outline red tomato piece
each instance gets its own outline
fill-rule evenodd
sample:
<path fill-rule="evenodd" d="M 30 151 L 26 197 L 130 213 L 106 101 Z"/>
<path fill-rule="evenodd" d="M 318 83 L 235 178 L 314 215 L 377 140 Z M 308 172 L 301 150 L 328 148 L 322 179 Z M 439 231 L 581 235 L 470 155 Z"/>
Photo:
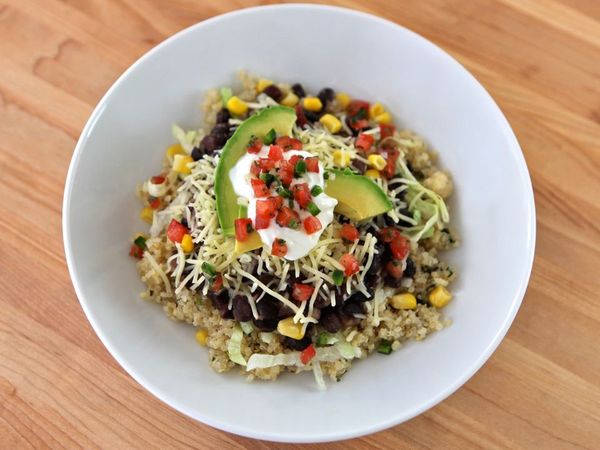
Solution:
<path fill-rule="evenodd" d="M 252 136 L 248 144 L 247 145 L 246 149 L 248 153 L 256 154 L 257 153 L 262 149 L 263 143 L 261 139 L 255 136 Z"/>
<path fill-rule="evenodd" d="M 369 124 L 368 120 L 364 119 L 351 119 L 350 122 L 350 127 L 354 129 L 355 130 L 361 130 L 367 128 L 368 128 Z"/>
<path fill-rule="evenodd" d="M 269 199 L 274 205 L 275 210 L 279 210 L 283 205 L 283 197 L 276 195 L 278 196 L 275 196 L 269 197 Z"/>
<path fill-rule="evenodd" d="M 306 301 L 310 298 L 314 290 L 314 286 L 306 284 L 298 283 L 294 283 L 292 292 L 292 296 L 295 300 L 299 302 Z"/>
<path fill-rule="evenodd" d="M 276 139 L 275 144 L 282 147 L 285 151 L 293 149 L 296 150 L 301 150 L 302 148 L 302 143 L 300 140 L 286 136 L 281 136 Z"/>
<path fill-rule="evenodd" d="M 319 165 L 318 158 L 316 157 L 310 157 L 305 159 L 307 170 L 308 172 L 319 173 Z"/>
<path fill-rule="evenodd" d="M 279 211 L 277 215 L 276 220 L 277 224 L 283 227 L 288 227 L 293 229 L 297 229 L 300 223 L 300 219 L 298 213 L 290 208 L 285 206 L 283 206 Z"/>
<path fill-rule="evenodd" d="M 261 172 L 267 172 L 274 168 L 275 166 L 275 161 L 272 160 L 268 158 L 261 158 L 258 160 L 258 164 L 261 170 Z"/>
<path fill-rule="evenodd" d="M 283 158 L 283 148 L 277 145 L 271 145 L 269 150 L 268 157 L 271 160 L 277 162 L 277 161 L 281 161 Z"/>
<path fill-rule="evenodd" d="M 346 109 L 349 116 L 354 116 L 365 113 L 368 115 L 369 106 L 370 106 L 369 102 L 364 101 L 360 100 L 352 100 L 348 105 Z"/>
<path fill-rule="evenodd" d="M 340 236 L 345 240 L 351 242 L 353 242 L 359 239 L 359 233 L 358 229 L 354 226 L 350 224 L 343 224 L 340 232 Z"/>
<path fill-rule="evenodd" d="M 254 226 L 256 230 L 265 229 L 269 227 L 270 225 L 271 218 L 268 216 L 261 216 L 257 215 L 255 219 L 255 221 Z"/>
<path fill-rule="evenodd" d="M 304 228 L 307 234 L 312 234 L 318 231 L 322 228 L 322 225 L 318 218 L 314 216 L 309 216 L 303 221 Z"/>
<path fill-rule="evenodd" d="M 306 365 L 307 364 L 316 356 L 316 352 L 315 348 L 313 344 L 310 344 L 308 347 L 301 352 L 300 357 L 301 362 Z"/>
<path fill-rule="evenodd" d="M 401 235 L 399 235 L 389 244 L 392 255 L 396 260 L 403 260 L 407 256 L 410 251 L 410 244 L 409 240 L 405 237 Z"/>
<path fill-rule="evenodd" d="M 149 199 L 149 204 L 150 208 L 154 209 L 158 209 L 160 207 L 161 203 L 160 199 L 158 198 L 153 198 Z"/>
<path fill-rule="evenodd" d="M 130 256 L 141 259 L 143 256 L 143 251 L 138 245 L 134 244 L 133 244 L 130 249 L 129 254 Z"/>
<path fill-rule="evenodd" d="M 223 286 L 223 278 L 222 276 L 219 272 L 213 279 L 210 288 L 213 292 L 217 292 L 221 290 Z"/>
<path fill-rule="evenodd" d="M 288 161 L 295 168 L 296 165 L 299 160 L 304 159 L 300 156 L 298 155 L 294 155 L 290 157 Z"/>
<path fill-rule="evenodd" d="M 386 266 L 386 270 L 389 275 L 393 278 L 395 279 L 399 279 L 402 277 L 403 271 L 402 267 L 402 263 L 401 261 L 393 260 L 394 261 L 389 261 Z"/>
<path fill-rule="evenodd" d="M 385 227 L 387 228 L 383 228 L 379 231 L 379 235 L 382 241 L 386 243 L 390 243 L 391 242 L 395 239 L 400 236 L 400 231 L 397 229 L 393 227 Z"/>
<path fill-rule="evenodd" d="M 293 180 L 294 174 L 294 166 L 288 161 L 283 160 L 280 164 L 279 176 L 280 180 L 284 186 L 289 186 Z"/>
<path fill-rule="evenodd" d="M 388 124 L 380 124 L 380 130 L 381 138 L 382 140 L 393 135 L 395 131 L 395 126 Z"/>
<path fill-rule="evenodd" d="M 302 127 L 308 123 L 308 121 L 304 113 L 304 111 L 301 105 L 298 103 L 295 107 L 296 115 L 297 119 L 296 120 L 297 126 Z"/>
<path fill-rule="evenodd" d="M 247 218 L 239 218 L 234 221 L 235 233 L 236 240 L 242 242 L 247 241 L 249 234 L 252 230 L 252 223 L 251 219 Z"/>
<path fill-rule="evenodd" d="M 273 243 L 271 253 L 274 256 L 283 257 L 287 254 L 288 248 L 288 247 L 285 240 L 277 238 L 274 239 Z"/>
<path fill-rule="evenodd" d="M 344 273 L 346 276 L 350 276 L 358 272 L 360 267 L 357 259 L 353 255 L 349 254 L 344 254 L 340 259 L 340 263 L 344 268 Z"/>
<path fill-rule="evenodd" d="M 261 171 L 260 164 L 259 166 L 258 161 L 255 161 L 251 164 L 250 173 L 258 177 L 260 175 Z"/>
<path fill-rule="evenodd" d="M 367 134 L 361 133 L 357 138 L 355 144 L 356 147 L 366 153 L 370 150 L 375 140 L 373 136 Z"/>
<path fill-rule="evenodd" d="M 263 200 L 257 200 L 256 205 L 256 217 L 262 216 L 261 217 L 271 218 L 275 215 L 276 207 L 275 202 L 270 199 Z"/>
<path fill-rule="evenodd" d="M 269 190 L 264 181 L 260 179 L 251 179 L 251 184 L 254 191 L 255 196 L 258 197 L 265 197 L 269 195 Z"/>
<path fill-rule="evenodd" d="M 165 182 L 165 177 L 163 176 L 153 176 L 150 181 L 151 181 L 152 184 L 161 184 Z"/>
<path fill-rule="evenodd" d="M 300 183 L 292 186 L 292 191 L 295 199 L 302 208 L 306 208 L 312 199 L 310 191 L 307 183 Z"/>
<path fill-rule="evenodd" d="M 188 229 L 175 219 L 172 219 L 168 227 L 166 232 L 168 239 L 174 242 L 180 243 L 182 240 L 184 235 L 189 233 Z"/>
<path fill-rule="evenodd" d="M 388 157 L 387 155 L 387 162 L 386 166 L 383 171 L 383 175 L 388 179 L 393 178 L 396 173 L 396 163 L 398 159 L 399 155 L 399 151 L 393 148 L 387 150 Z"/>

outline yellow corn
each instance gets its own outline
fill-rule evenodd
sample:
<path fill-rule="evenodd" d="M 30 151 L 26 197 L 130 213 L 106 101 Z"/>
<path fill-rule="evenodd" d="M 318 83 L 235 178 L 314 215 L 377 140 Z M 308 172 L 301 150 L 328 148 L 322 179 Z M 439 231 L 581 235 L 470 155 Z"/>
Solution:
<path fill-rule="evenodd" d="M 342 126 L 341 122 L 338 118 L 331 114 L 325 114 L 319 119 L 320 123 L 324 125 L 332 134 L 339 132 Z"/>
<path fill-rule="evenodd" d="M 189 253 L 193 250 L 194 246 L 194 244 L 191 235 L 187 234 L 185 234 L 182 239 L 181 244 L 182 249 L 184 253 Z"/>
<path fill-rule="evenodd" d="M 264 91 L 267 87 L 273 84 L 273 81 L 266 79 L 259 79 L 257 83 L 257 92 L 260 93 Z"/>
<path fill-rule="evenodd" d="M 377 123 L 382 124 L 390 124 L 392 120 L 391 116 L 389 112 L 384 112 L 374 117 L 374 119 Z"/>
<path fill-rule="evenodd" d="M 337 102 L 341 107 L 341 108 L 346 109 L 349 104 L 351 100 L 350 96 L 344 92 L 340 92 L 336 94 L 336 98 Z"/>
<path fill-rule="evenodd" d="M 144 207 L 140 212 L 140 218 L 146 222 L 150 224 L 153 222 L 153 215 L 154 211 L 149 207 Z"/>
<path fill-rule="evenodd" d="M 207 344 L 208 333 L 206 329 L 200 329 L 196 332 L 195 337 L 197 342 L 202 346 L 206 346 Z"/>
<path fill-rule="evenodd" d="M 283 335 L 297 340 L 302 339 L 304 336 L 303 330 L 303 325 L 300 323 L 293 323 L 293 317 L 290 317 L 279 321 L 277 328 L 278 332 Z"/>
<path fill-rule="evenodd" d="M 183 148 L 180 144 L 175 144 L 168 147 L 166 153 L 167 156 L 172 158 L 177 154 L 185 154 L 185 150 Z"/>
<path fill-rule="evenodd" d="M 248 111 L 248 107 L 247 103 L 236 96 L 232 96 L 227 102 L 226 106 L 230 113 L 234 115 L 239 116 L 244 115 Z"/>
<path fill-rule="evenodd" d="M 188 166 L 188 164 L 193 162 L 193 158 L 188 155 L 175 155 L 173 161 L 172 170 L 184 174 L 190 174 L 191 170 Z"/>
<path fill-rule="evenodd" d="M 429 293 L 428 298 L 430 304 L 437 308 L 441 308 L 445 306 L 449 303 L 452 298 L 452 294 L 443 286 L 438 286 Z"/>
<path fill-rule="evenodd" d="M 305 110 L 316 112 L 320 111 L 322 108 L 322 104 L 321 100 L 317 97 L 305 97 L 303 100 L 303 106 Z"/>
<path fill-rule="evenodd" d="M 372 179 L 377 179 L 381 177 L 380 173 L 378 170 L 372 169 L 370 169 L 365 172 L 365 174 L 366 176 Z"/>
<path fill-rule="evenodd" d="M 386 112 L 384 107 L 381 103 L 377 102 L 373 104 L 372 104 L 369 109 L 369 114 L 370 118 L 374 118 Z"/>
<path fill-rule="evenodd" d="M 405 293 L 401 294 L 395 295 L 390 298 L 390 302 L 391 306 L 398 310 L 403 309 L 416 309 L 417 302 L 416 298 L 413 294 L 409 293 Z"/>
<path fill-rule="evenodd" d="M 351 157 L 350 153 L 343 150 L 335 150 L 333 153 L 333 158 L 334 164 L 340 167 L 346 167 L 351 164 L 350 163 L 351 161 Z"/>
<path fill-rule="evenodd" d="M 290 91 L 280 102 L 280 104 L 285 105 L 283 106 L 293 107 L 298 103 L 299 99 L 297 95 Z"/>
<path fill-rule="evenodd" d="M 372 154 L 368 156 L 368 158 L 369 164 L 373 167 L 378 170 L 382 170 L 386 167 L 387 163 L 387 161 L 381 155 L 377 154 Z"/>

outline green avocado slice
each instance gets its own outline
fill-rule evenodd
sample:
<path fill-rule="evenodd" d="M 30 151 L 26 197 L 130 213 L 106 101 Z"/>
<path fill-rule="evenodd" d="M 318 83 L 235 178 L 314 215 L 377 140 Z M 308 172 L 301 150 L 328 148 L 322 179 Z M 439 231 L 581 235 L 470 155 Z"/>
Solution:
<path fill-rule="evenodd" d="M 273 128 L 278 135 L 291 136 L 293 126 L 296 120 L 295 111 L 291 108 L 280 106 L 273 106 L 265 109 L 245 120 L 238 128 L 223 148 L 215 174 L 215 185 L 216 207 L 220 225 L 225 235 L 234 236 L 234 222 L 237 217 L 238 212 L 237 197 L 229 177 L 229 173 L 241 156 L 245 154 L 247 144 L 253 136 L 263 138 Z"/>
<path fill-rule="evenodd" d="M 334 211 L 354 221 L 363 221 L 389 211 L 394 207 L 388 197 L 380 187 L 368 177 L 338 170 L 330 170 L 336 176 L 332 179 L 327 180 L 325 188 L 325 193 L 339 202 Z"/>

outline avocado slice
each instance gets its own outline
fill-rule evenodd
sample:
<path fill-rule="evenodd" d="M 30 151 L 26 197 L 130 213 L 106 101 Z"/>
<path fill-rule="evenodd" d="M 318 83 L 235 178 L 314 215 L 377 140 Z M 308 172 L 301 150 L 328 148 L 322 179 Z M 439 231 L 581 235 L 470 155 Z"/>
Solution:
<path fill-rule="evenodd" d="M 235 250 L 234 250 L 236 254 L 240 254 L 254 250 L 262 247 L 263 243 L 259 234 L 257 231 L 253 231 L 248 237 L 248 239 L 243 242 L 236 240 L 235 245 Z"/>
<path fill-rule="evenodd" d="M 367 177 L 348 172 L 337 170 L 330 170 L 336 176 L 332 179 L 327 180 L 325 188 L 325 193 L 339 201 L 334 211 L 345 216 L 354 221 L 362 221 L 381 214 L 391 210 L 393 206 L 387 195 L 383 191 L 377 184 Z"/>
<path fill-rule="evenodd" d="M 215 185 L 216 207 L 220 225 L 224 234 L 230 236 L 234 236 L 234 223 L 238 212 L 237 197 L 229 177 L 229 172 L 246 151 L 246 147 L 252 136 L 263 138 L 272 128 L 280 135 L 290 136 L 296 119 L 295 111 L 291 108 L 280 106 L 267 108 L 245 120 L 238 128 L 223 148 L 215 174 Z"/>

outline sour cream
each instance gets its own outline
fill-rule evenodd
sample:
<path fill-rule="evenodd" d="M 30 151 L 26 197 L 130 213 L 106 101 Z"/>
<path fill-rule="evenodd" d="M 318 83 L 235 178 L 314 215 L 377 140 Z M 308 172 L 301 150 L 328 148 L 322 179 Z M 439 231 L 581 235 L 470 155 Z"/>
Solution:
<path fill-rule="evenodd" d="M 309 235 L 305 231 L 301 223 L 297 230 L 279 226 L 273 218 L 268 228 L 257 230 L 265 246 L 270 250 L 276 238 L 285 240 L 288 248 L 285 258 L 289 260 L 296 260 L 308 254 L 317 243 L 322 233 L 333 220 L 333 212 L 338 201 L 323 192 L 311 199 L 321 212 L 316 216 L 322 224 L 321 230 Z M 255 223 L 256 213 L 256 199 L 251 184 L 251 175 L 250 170 L 253 162 L 259 159 L 268 157 L 269 147 L 264 145 L 260 152 L 256 154 L 247 153 L 241 157 L 228 174 L 236 194 L 248 203 L 248 217 Z M 293 178 L 290 188 L 299 183 L 307 183 L 310 190 L 315 186 L 320 186 L 324 191 L 324 168 L 319 161 L 319 173 L 307 172 L 299 178 Z M 298 155 L 306 158 L 315 156 L 308 152 L 295 150 L 284 151 L 284 159 L 288 159 L 294 155 Z M 298 203 L 294 201 L 294 209 L 299 212 L 301 221 L 311 215 L 308 211 L 300 209 Z"/>

